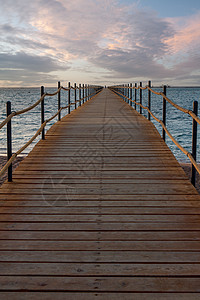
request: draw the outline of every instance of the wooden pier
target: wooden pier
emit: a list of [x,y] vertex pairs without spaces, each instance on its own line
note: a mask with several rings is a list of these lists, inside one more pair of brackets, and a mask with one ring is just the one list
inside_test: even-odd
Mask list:
[[200,196],[191,184],[177,161],[158,133],[153,124],[134,110],[108,89],[104,89],[101,93],[58,122],[47,132],[45,140],[41,140],[13,173],[13,183],[4,183],[0,190],[0,299],[57,299],[110,299],[163,300],[179,299],[183,300],[200,299]]

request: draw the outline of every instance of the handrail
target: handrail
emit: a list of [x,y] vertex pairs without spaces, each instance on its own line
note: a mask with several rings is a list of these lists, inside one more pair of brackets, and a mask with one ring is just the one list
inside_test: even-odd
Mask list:
[[55,96],[56,95],[61,91],[62,87],[60,87],[56,92],[52,93],[46,93],[45,96]]
[[[99,86],[87,85],[88,86],[84,86],[84,89],[88,91],[85,97],[81,97],[81,93],[80,95],[80,99],[76,100],[75,102],[71,103],[64,107],[60,107],[56,113],[51,117],[43,122],[40,127],[30,140],[24,145],[16,152],[12,154],[12,155],[8,160],[7,162],[0,171],[0,177],[7,171],[12,164],[12,163],[18,155],[22,153],[34,140],[41,134],[48,123],[50,122],[60,114],[62,110],[66,109],[70,107],[76,103],[80,103],[86,99],[86,101],[90,99],[92,99],[93,96],[98,94],[102,89],[103,88]],[[14,116],[17,116],[27,112],[31,110],[44,101],[45,97],[48,96],[52,97],[60,93],[61,90],[69,91],[71,89],[77,90],[83,87],[79,86],[81,87],[74,87],[70,86],[70,88],[65,88],[61,86],[59,81],[59,87],[56,92],[52,93],[44,93],[39,100],[38,100],[32,105],[24,109],[19,111],[15,111],[9,114],[0,124],[0,129],[4,127],[5,125],[9,123]],[[96,89],[94,93],[90,93],[88,92],[92,89]],[[60,102],[60,97],[59,99],[59,104]],[[12,175],[11,173],[11,177],[12,179]]]
[[[71,89],[78,90],[79,88],[80,87],[73,88],[75,87],[70,87],[70,89],[68,88],[60,87],[56,92],[51,94],[52,93],[46,93],[38,100],[32,105],[24,109],[19,111],[15,111],[13,112],[6,118],[0,123],[0,129],[4,127],[14,116],[20,115],[27,112],[31,110],[37,106],[43,101],[46,96],[54,96],[58,94],[61,90],[68,91]],[[91,89],[91,87],[94,88],[94,86],[89,86]],[[84,89],[87,89],[87,87],[84,87]],[[85,97],[80,100],[87,98]],[[81,89],[83,89],[82,86]]]
[[12,118],[12,117],[16,115],[16,112],[12,112],[8,117],[4,119],[5,120],[1,122],[0,125],[0,129],[4,127]]
[[[112,86],[111,85],[110,90],[114,92],[123,98],[128,100],[128,102],[133,103],[148,111],[149,114],[161,125],[163,129],[170,138],[179,149],[187,156],[198,173],[200,174],[200,168],[197,163],[193,156],[193,154],[189,152],[183,147],[180,144],[172,135],[168,130],[163,122],[153,114],[149,108],[150,107],[145,106],[138,102],[130,98],[118,90],[115,89],[124,89],[128,88],[133,89],[147,89],[157,95],[160,95],[173,106],[179,110],[185,113],[190,115],[199,125],[200,123],[200,119],[193,111],[183,108],[180,106],[176,104],[165,95],[165,93],[161,92],[157,92],[153,90],[150,86],[145,86],[147,87],[143,88],[140,86],[136,87],[122,86]],[[192,178],[192,181],[195,186],[195,179]]]
[[70,88],[66,88],[62,87],[60,88],[65,91],[69,91],[71,87]]
[[20,115],[29,111],[33,109],[34,108],[43,101],[46,95],[45,93],[41,98],[32,105],[22,110],[16,112],[16,111],[13,112],[6,118],[0,123],[0,129],[4,127],[14,116]]
[[36,138],[40,135],[42,131],[48,123],[54,119],[59,113],[61,111],[64,109],[68,108],[68,106],[64,107],[61,107],[56,114],[44,122],[40,127],[32,138],[23,146],[15,153],[14,153],[4,166],[0,171],[0,177],[5,173],[8,168],[12,163],[16,157],[24,151]]
[[[161,95],[166,101],[179,110],[189,115],[199,124],[200,124],[200,118],[194,114],[191,110],[186,109],[175,103],[171,100],[162,92],[157,92],[148,86],[142,87],[138,86],[138,87],[118,86],[114,87],[120,89],[126,88],[129,89],[133,89],[140,90],[138,89],[144,90],[148,89],[148,90],[157,95]],[[112,88],[113,88],[113,86],[109,87]],[[124,98],[124,95],[123,96]]]

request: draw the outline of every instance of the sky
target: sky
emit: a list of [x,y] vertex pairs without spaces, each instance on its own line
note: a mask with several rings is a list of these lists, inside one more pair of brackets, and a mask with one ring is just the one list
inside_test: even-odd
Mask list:
[[63,0],[0,0],[1,13],[0,18],[0,87],[56,86],[59,80],[64,87],[69,82],[104,85],[112,85],[124,83],[146,82],[150,79],[155,86],[164,84],[184,86],[198,86],[200,82],[200,0],[170,0],[166,1],[160,0],[76,0],[71,1]]

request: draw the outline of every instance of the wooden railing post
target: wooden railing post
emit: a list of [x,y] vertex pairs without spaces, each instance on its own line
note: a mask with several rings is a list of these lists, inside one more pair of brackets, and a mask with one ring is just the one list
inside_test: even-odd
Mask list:
[[124,100],[126,103],[126,96],[125,98],[126,94],[126,85],[124,83]]
[[87,84],[87,87],[86,92],[87,96],[86,101],[90,100],[89,99],[89,89],[88,88],[89,84]]
[[[163,98],[163,123],[166,127],[166,100],[167,99]],[[166,137],[166,133],[163,127],[162,132],[162,137],[165,142]],[[166,95],[166,85],[164,85],[163,90],[163,94]]]
[[126,89],[126,85],[124,83],[124,97],[125,95],[124,100],[126,103],[126,91],[127,93]]
[[[41,102],[41,124],[43,124],[45,120],[44,115],[44,98]],[[45,128],[43,128],[41,138],[43,141],[45,138]],[[41,86],[41,98],[44,94],[44,86]]]
[[[7,124],[7,160],[9,160],[11,158],[12,154],[12,136],[11,123],[11,119]],[[8,182],[12,182],[12,164],[11,164],[8,169]],[[9,101],[7,101],[6,108],[7,114],[7,118],[11,113],[11,102]]]
[[[125,85],[123,83],[123,95],[125,96]],[[125,100],[127,98],[123,97],[124,102]]]
[[[140,82],[140,103],[142,106],[142,88],[141,90],[142,86],[142,82]],[[140,114],[142,114],[142,108],[140,105]]]
[[[137,101],[137,83],[135,83],[135,101],[136,103]],[[135,102],[135,109],[136,110],[137,110],[137,106]]]
[[127,102],[129,105],[129,97],[130,93],[129,84],[127,86],[127,98],[128,96]]
[[77,98],[76,85],[76,83],[74,83],[74,98],[75,106],[75,110],[77,107],[77,103],[76,105]]
[[[148,90],[148,107],[150,111],[151,109],[151,92],[152,91]],[[150,121],[151,120],[151,116],[149,112],[148,113],[148,120]],[[151,81],[150,82],[149,80],[148,85],[151,89]]]
[[87,84],[85,84],[85,98],[86,96],[85,100],[87,103]]
[[[132,88],[132,83],[130,83],[130,99],[132,100],[133,91]],[[132,108],[132,101],[130,101],[130,105]]]
[[71,110],[71,105],[70,107],[71,101],[71,85],[69,81],[68,86],[68,90],[69,88],[68,93],[68,106],[69,104],[68,109],[68,114],[70,114]]
[[124,83],[124,97],[125,95],[124,100],[126,103],[126,85]]
[[83,105],[85,101],[85,99],[84,101],[85,93],[85,85],[83,83]]
[[[193,119],[193,123],[192,136],[192,155],[195,161],[196,161],[197,139],[197,124],[196,120]],[[196,170],[194,166],[192,164],[191,184],[192,182],[193,186],[195,186],[196,176]],[[193,113],[196,115],[198,115],[198,103],[199,102],[195,101],[193,103]]]
[[87,102],[89,99],[89,84],[87,84]]
[[[79,84],[79,100],[81,100],[81,84]],[[79,101],[79,106],[81,106],[81,101]]]
[[[61,91],[59,91],[58,94],[58,110],[60,110],[61,106]],[[62,120],[61,119],[61,112],[59,112],[58,117],[58,121]],[[60,84],[60,80],[58,83],[58,88],[59,90],[61,85]]]

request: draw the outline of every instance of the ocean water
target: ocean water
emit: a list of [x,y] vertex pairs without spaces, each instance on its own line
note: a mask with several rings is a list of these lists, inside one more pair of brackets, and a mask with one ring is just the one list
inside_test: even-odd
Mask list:
[[[40,105],[31,111],[22,115],[14,117],[12,121],[13,152],[15,152],[27,142],[34,134],[40,126]],[[40,88],[0,88],[0,123],[6,116],[6,102],[11,100],[12,106],[12,111],[16,111],[27,107],[37,101],[40,97]],[[186,150],[191,152],[192,130],[192,118],[176,109],[167,102],[167,127],[170,132],[176,139]],[[183,107],[192,110],[194,100],[200,100],[200,88],[167,88],[167,96],[173,101]],[[45,118],[48,118],[57,112],[57,95],[53,97],[45,97]],[[152,94],[152,100],[151,105],[152,111],[158,119],[162,119],[162,106],[163,104],[162,97],[154,94]],[[177,148],[166,134],[166,140],[167,144],[179,161],[183,162],[187,162],[189,161],[185,155]],[[6,126],[0,130],[0,154],[6,155]],[[68,92],[64,91],[61,91],[61,106],[67,106]],[[148,99],[148,94],[147,90],[143,90],[143,104],[147,107]],[[198,128],[198,145],[197,160],[200,161],[200,128]],[[32,145],[29,146],[22,154],[26,154],[31,150],[41,137],[39,136]],[[162,127],[154,120],[152,120],[161,135],[162,133]],[[45,91],[52,94],[58,88],[47,88]],[[57,120],[57,118],[48,124],[45,130],[47,131]],[[74,92],[72,89],[71,94],[71,101],[74,101]],[[61,112],[62,116],[67,115],[67,110]],[[153,88],[158,92],[162,91],[162,88]],[[143,114],[147,117],[147,113],[144,110]],[[137,99],[139,99],[139,90],[137,93]],[[137,109],[139,112],[139,107]]]
[[[41,104],[40,104],[32,110],[26,113],[12,118],[12,147],[13,153],[19,149],[34,135],[41,125]],[[11,105],[12,111],[17,111],[25,108],[35,103],[40,97],[40,88],[0,88],[0,123],[6,116],[6,102],[11,100]],[[51,97],[49,96],[45,97],[44,105],[45,107],[45,119],[48,119],[56,113],[58,109],[58,95]],[[0,154],[6,155],[6,125],[0,131]],[[61,90],[61,106],[68,106],[68,91]],[[26,148],[22,154],[27,154],[41,138],[39,135],[34,142],[27,148]],[[58,120],[58,116],[55,119],[48,123],[45,128],[45,132]],[[47,88],[44,92],[50,93],[54,93],[58,88]],[[71,102],[75,101],[74,100],[74,90],[71,90]],[[67,114],[67,109],[61,111],[61,117]],[[71,106],[71,110],[73,110],[75,106]],[[77,100],[78,98],[78,90],[77,92]]]

